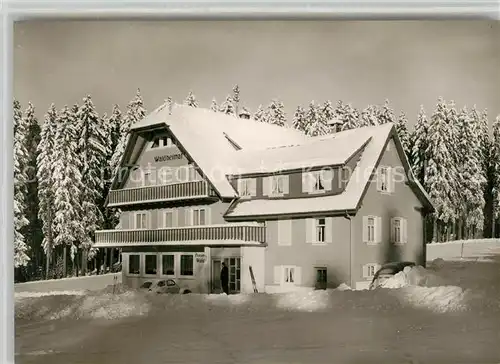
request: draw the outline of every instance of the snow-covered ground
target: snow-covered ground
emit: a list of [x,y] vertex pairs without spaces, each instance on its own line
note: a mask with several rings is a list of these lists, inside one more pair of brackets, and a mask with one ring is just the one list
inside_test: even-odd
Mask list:
[[500,358],[498,343],[500,336],[500,262],[453,262],[437,261],[426,269],[418,268],[395,277],[386,284],[397,288],[372,291],[351,291],[345,285],[336,290],[273,294],[229,295],[158,295],[120,289],[113,295],[109,289],[98,292],[70,292],[35,297],[25,293],[16,297],[16,362],[45,363],[70,363],[74,361],[85,363],[169,363],[289,363],[300,362],[317,363],[338,362],[498,362]]

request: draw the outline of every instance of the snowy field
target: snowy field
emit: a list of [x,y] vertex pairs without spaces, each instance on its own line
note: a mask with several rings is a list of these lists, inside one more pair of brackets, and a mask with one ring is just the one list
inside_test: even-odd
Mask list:
[[303,293],[238,295],[158,295],[120,290],[112,295],[109,288],[100,292],[55,292],[51,294],[17,293],[16,298],[16,363],[108,363],[373,363],[498,363],[500,359],[500,262],[498,258],[494,261],[435,262],[425,270],[421,268],[400,275],[387,284],[394,288],[375,291],[334,290]]

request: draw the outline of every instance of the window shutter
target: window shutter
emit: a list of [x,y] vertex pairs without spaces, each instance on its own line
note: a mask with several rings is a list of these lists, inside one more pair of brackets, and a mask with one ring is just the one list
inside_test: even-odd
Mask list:
[[184,225],[187,226],[192,226],[192,209],[186,208],[185,211],[185,218]]
[[321,175],[322,180],[325,190],[330,191],[332,190],[333,174],[333,170],[330,168],[329,168],[325,170],[322,170]]
[[172,223],[173,227],[177,227],[179,223],[178,220],[178,214],[179,210],[177,209],[173,209],[172,212]]
[[310,186],[310,176],[308,172],[303,172],[302,175],[302,192],[304,193],[308,193],[311,191]]
[[381,170],[381,166],[378,166],[376,170],[376,175],[377,191],[382,191],[382,183]]
[[368,264],[366,264],[362,266],[362,277],[366,279],[368,276]]
[[362,229],[362,235],[363,243],[367,243],[368,241],[368,216],[363,216]]
[[406,244],[407,242],[407,219],[403,218],[401,220],[401,226],[402,224],[401,230],[402,228],[402,243]]
[[326,218],[325,219],[325,243],[332,243],[333,241],[333,219],[332,217],[328,217]]
[[146,214],[146,227],[147,229],[151,229],[153,228],[152,219],[152,213],[151,211],[147,211]]
[[284,194],[289,194],[289,175],[284,175],[282,176],[283,180],[283,188]]
[[314,236],[314,219],[308,218],[309,219],[305,219],[306,237],[306,243],[312,243],[315,241]]
[[295,271],[295,285],[301,285],[302,283],[302,276],[301,267],[297,266],[294,267]]
[[375,220],[375,242],[377,243],[381,243],[382,239],[382,218],[380,217],[376,217]]
[[248,180],[250,185],[249,187],[250,187],[251,196],[255,196],[254,197],[257,195],[256,188],[256,178],[252,178]]
[[262,181],[263,195],[265,196],[269,196],[271,191],[270,190],[269,188],[270,184],[270,177],[264,177],[263,179],[262,177]]
[[206,225],[210,225],[212,224],[211,207],[206,207],[205,212],[205,223]]
[[281,275],[282,271],[281,266],[274,266],[274,283],[276,284],[280,284],[281,282]]
[[165,211],[164,209],[160,209],[158,210],[157,211],[157,227],[160,228],[165,228]]
[[242,179],[240,178],[241,179],[237,179],[237,190],[239,195],[241,196],[242,194],[242,188],[243,182],[242,184]]
[[125,215],[126,213],[125,217],[127,217],[128,215],[129,224],[128,228],[130,229],[134,229],[136,228],[135,221],[135,214],[132,212],[126,212]]
[[392,167],[388,167],[387,169],[387,173],[388,183],[387,182],[388,188],[388,192],[390,193],[394,192],[395,183],[394,178],[394,170]]
[[395,243],[396,242],[395,229],[395,225],[396,217],[395,219],[394,217],[390,219],[390,239],[391,243]]

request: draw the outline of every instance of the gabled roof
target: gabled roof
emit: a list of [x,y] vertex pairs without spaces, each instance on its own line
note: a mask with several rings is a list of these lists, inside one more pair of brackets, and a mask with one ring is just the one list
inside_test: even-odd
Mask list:
[[364,141],[369,140],[364,149],[356,167],[344,191],[338,195],[290,199],[266,199],[244,200],[239,201],[230,208],[224,217],[232,219],[248,217],[256,218],[277,215],[283,216],[290,215],[298,216],[303,214],[326,213],[342,212],[349,213],[355,213],[359,208],[372,176],[377,167],[383,152],[391,136],[395,137],[396,145],[406,171],[409,177],[409,183],[419,198],[426,207],[432,210],[432,203],[420,184],[413,177],[393,124],[386,124],[379,126],[358,128],[338,133],[333,138],[329,136],[316,138],[324,140],[332,139],[343,140],[347,143],[355,138]]
[[323,137],[312,137],[307,141],[300,144],[268,148],[261,150],[243,150],[237,153],[237,169],[240,174],[272,173],[278,171],[319,167],[324,166],[343,165],[357,152],[365,146],[372,136],[359,134],[347,133],[338,133]]
[[294,144],[304,142],[309,139],[304,134],[296,130],[260,122],[250,119],[242,119],[205,109],[173,104],[171,110],[163,105],[132,126],[131,133],[137,133],[158,128],[168,128],[179,142],[192,160],[196,163],[217,191],[221,197],[233,198],[238,195],[225,175],[232,174],[237,164],[236,154],[238,151],[230,141],[235,143],[244,150],[253,150],[288,144]]

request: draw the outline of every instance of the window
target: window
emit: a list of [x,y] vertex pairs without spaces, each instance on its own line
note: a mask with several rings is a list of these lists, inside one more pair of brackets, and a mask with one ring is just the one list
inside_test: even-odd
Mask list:
[[157,273],[157,255],[155,254],[149,254],[145,255],[145,274],[148,275],[156,275]]
[[151,146],[152,150],[154,148],[159,148],[160,144],[160,138],[155,138],[153,141],[152,145]]
[[180,258],[180,275],[183,276],[193,276],[194,274],[194,264],[193,255],[181,255]]
[[133,274],[137,275],[140,274],[140,255],[136,254],[130,254],[129,257],[129,264],[128,270],[129,274]]
[[194,226],[205,225],[206,225],[206,209],[204,208],[195,209],[197,208],[193,209],[192,222]]
[[255,196],[256,194],[256,179],[252,178],[243,178],[238,180],[238,192],[240,196],[240,197],[244,197]]
[[283,272],[283,282],[286,284],[294,284],[295,282],[295,267],[284,267]]
[[198,173],[194,164],[189,164],[188,167],[188,181],[197,181],[199,180],[198,175]]
[[135,229],[147,229],[147,213],[145,212],[137,212],[135,215]]
[[162,146],[165,147],[171,147],[173,145],[172,140],[172,139],[166,136],[165,136],[163,137],[162,138]]
[[393,183],[391,175],[391,168],[389,167],[384,166],[380,167],[378,172],[377,187],[378,191],[382,192],[389,193],[393,192]]
[[312,172],[313,182],[313,192],[325,191],[323,190],[325,190],[324,183],[323,183],[321,171],[314,171],[316,172]]
[[406,223],[407,225],[406,219],[400,217],[396,217],[391,219],[391,241],[395,244],[401,244],[405,243],[407,239],[406,236]]
[[367,220],[367,227],[366,225],[367,233],[367,242],[370,243],[374,243],[375,241],[375,218],[373,217],[368,217]]
[[324,218],[318,218],[320,219],[316,219],[316,222],[315,241],[319,243],[323,243],[325,242],[326,224],[326,219]]
[[363,266],[363,277],[366,279],[371,280],[375,274],[380,268],[380,265],[375,263],[370,263]]
[[173,221],[173,217],[174,213],[173,210],[168,210],[163,212],[163,227],[166,228],[172,228],[174,225]]
[[279,175],[277,176],[272,176],[271,183],[271,194],[274,195],[281,195],[285,193],[285,180],[286,180],[285,176]]
[[175,256],[172,254],[166,254],[162,255],[162,275],[175,275]]
[[171,138],[167,136],[163,136],[161,137],[156,137],[153,141],[151,145],[151,149],[157,148],[170,147],[174,146],[174,144]]

